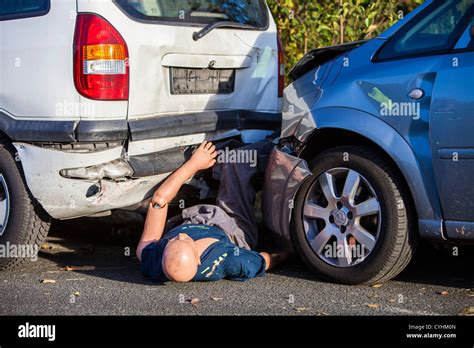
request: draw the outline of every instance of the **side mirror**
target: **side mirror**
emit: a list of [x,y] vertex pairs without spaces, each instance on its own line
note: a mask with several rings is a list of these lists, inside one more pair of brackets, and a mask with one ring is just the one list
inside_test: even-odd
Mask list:
[[471,25],[470,32],[470,34],[472,39],[474,39],[474,19]]

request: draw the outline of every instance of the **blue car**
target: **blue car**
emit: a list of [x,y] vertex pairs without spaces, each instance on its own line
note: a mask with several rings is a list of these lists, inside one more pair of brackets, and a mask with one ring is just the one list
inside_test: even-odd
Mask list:
[[429,0],[374,40],[312,50],[290,72],[292,83],[285,90],[282,131],[279,145],[270,156],[264,190],[264,205],[266,225],[273,233],[278,244],[296,252],[311,269],[333,282],[348,284],[371,284],[386,281],[396,276],[406,267],[413,255],[419,238],[454,244],[474,242],[474,0]]

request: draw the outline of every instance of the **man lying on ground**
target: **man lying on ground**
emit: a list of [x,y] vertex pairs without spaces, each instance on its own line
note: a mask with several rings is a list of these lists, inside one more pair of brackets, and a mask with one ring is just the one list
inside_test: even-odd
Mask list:
[[[216,206],[200,205],[182,211],[183,223],[165,232],[167,220],[168,204],[176,195],[184,183],[199,171],[211,168],[216,164],[217,150],[211,142],[203,142],[189,160],[165,180],[155,193],[150,203],[143,233],[136,251],[144,274],[154,280],[160,282],[172,281],[177,282],[202,281],[212,281],[222,279],[228,279],[244,281],[251,278],[261,276],[268,270],[283,261],[288,256],[285,252],[273,254],[253,251],[258,239],[254,213],[255,192],[249,182],[257,170],[248,163],[221,163],[213,169],[219,169],[220,183]],[[269,144],[257,143],[246,147],[246,151],[259,151]]]

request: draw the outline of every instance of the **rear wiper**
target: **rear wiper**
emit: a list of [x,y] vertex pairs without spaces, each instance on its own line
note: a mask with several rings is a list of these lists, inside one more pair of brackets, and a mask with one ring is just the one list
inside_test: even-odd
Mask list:
[[221,27],[245,29],[248,28],[254,28],[253,26],[239,23],[230,21],[218,21],[209,24],[201,30],[198,32],[194,32],[193,34],[193,38],[196,42],[197,41],[205,36],[213,30]]

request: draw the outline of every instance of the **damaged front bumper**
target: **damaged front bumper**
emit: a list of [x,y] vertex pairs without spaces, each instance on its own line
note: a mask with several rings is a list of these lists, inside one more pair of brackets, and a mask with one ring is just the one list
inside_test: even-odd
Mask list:
[[290,225],[295,196],[299,188],[306,178],[310,177],[312,174],[306,161],[287,153],[286,149],[276,148],[271,153],[267,167],[265,177],[263,196],[263,213],[265,225],[273,232],[275,242],[280,248],[291,251],[292,247]]

